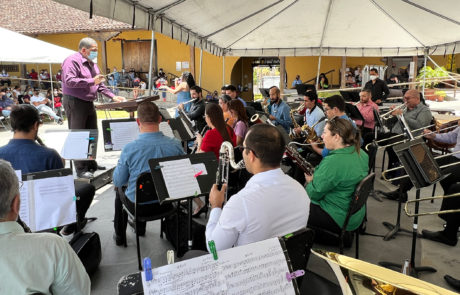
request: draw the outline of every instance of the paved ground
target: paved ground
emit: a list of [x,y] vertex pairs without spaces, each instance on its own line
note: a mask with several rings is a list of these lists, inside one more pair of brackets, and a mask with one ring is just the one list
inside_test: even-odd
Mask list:
[[[87,225],[85,231],[97,231],[101,237],[103,258],[99,270],[92,276],[92,295],[116,294],[116,287],[119,277],[137,271],[137,260],[134,234],[128,227],[128,248],[117,247],[112,240],[113,228],[114,196],[113,185],[107,185],[97,191],[95,199],[86,216],[98,216],[98,220]],[[417,243],[417,265],[429,265],[437,268],[438,272],[433,274],[422,274],[420,279],[448,288],[443,279],[444,274],[448,273],[460,279],[460,246],[451,247],[418,238]],[[382,261],[402,262],[410,257],[411,236],[407,234],[398,234],[396,238],[390,241],[383,241],[381,237],[365,236],[360,236],[360,258],[371,263]],[[166,264],[166,251],[173,248],[168,241],[159,238],[160,227],[159,222],[150,222],[147,226],[146,236],[140,239],[142,255],[151,257],[153,266],[160,266]],[[367,232],[382,235],[387,232],[386,228],[382,225],[382,221],[394,222],[396,218],[397,202],[386,200],[379,202],[371,197],[368,202],[368,223]],[[98,148],[98,155],[99,163],[109,168],[116,165],[120,152],[104,152],[100,140]],[[443,222],[437,216],[420,217],[419,229],[441,230]],[[395,188],[379,179],[382,153],[379,151],[377,163],[377,179],[375,185],[376,189],[386,190]],[[313,257],[308,265],[311,270],[323,273],[327,271],[327,266]],[[40,133],[53,129],[66,129],[66,124],[60,126],[53,123],[45,123],[41,128]],[[11,132],[0,129],[0,145],[4,145],[12,136]],[[433,204],[429,203],[421,205],[421,210],[438,210],[441,201],[437,201]],[[412,220],[403,215],[401,225],[405,228],[410,229]],[[422,190],[422,196],[431,196],[431,187]],[[345,255],[354,256],[354,248],[346,250]],[[409,194],[409,198],[414,198],[415,194],[413,189]],[[314,246],[318,248],[326,248],[320,245]],[[330,250],[338,250],[329,247]],[[441,193],[440,188],[437,193]]]

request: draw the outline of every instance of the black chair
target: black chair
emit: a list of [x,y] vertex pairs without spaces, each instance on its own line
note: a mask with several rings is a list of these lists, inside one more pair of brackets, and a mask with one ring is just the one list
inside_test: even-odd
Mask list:
[[[359,182],[353,194],[347,214],[339,236],[340,244],[339,243],[340,254],[343,254],[344,242],[344,238],[349,221],[351,216],[360,210],[367,202],[368,196],[372,189],[375,178],[375,173],[371,173]],[[358,260],[359,256],[359,235],[361,226],[353,231],[356,237],[355,256]]]
[[[138,258],[138,266],[139,270],[142,270],[141,259],[141,255],[139,241],[139,232],[137,229],[139,222],[145,222],[157,220],[161,220],[161,230],[160,237],[163,238],[163,229],[164,219],[176,213],[176,209],[171,204],[161,205],[159,203],[151,204],[147,204],[153,209],[149,210],[149,215],[140,214],[139,209],[142,206],[148,206],[141,203],[144,203],[154,201],[159,201],[154,186],[152,177],[149,172],[144,172],[138,176],[136,183],[136,188],[134,206],[134,212],[130,211],[132,204],[128,204],[129,200],[126,198],[121,198],[123,205],[123,209],[127,214],[123,214],[123,218],[129,217],[133,222],[135,226],[137,254]],[[125,238],[125,248],[126,246],[126,236]]]

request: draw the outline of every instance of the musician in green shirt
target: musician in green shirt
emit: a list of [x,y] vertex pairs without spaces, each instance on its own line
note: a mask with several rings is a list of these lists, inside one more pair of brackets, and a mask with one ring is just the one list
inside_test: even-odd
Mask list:
[[[308,220],[308,226],[325,229],[332,232],[339,233],[344,223],[351,199],[354,191],[357,185],[368,173],[368,157],[366,153],[360,149],[360,139],[349,120],[337,117],[327,122],[322,137],[325,145],[330,151],[329,155],[322,160],[312,176],[305,175],[307,183],[306,190],[311,201],[309,222]],[[355,229],[362,223],[365,213],[364,207],[352,216],[346,229],[350,231]]]

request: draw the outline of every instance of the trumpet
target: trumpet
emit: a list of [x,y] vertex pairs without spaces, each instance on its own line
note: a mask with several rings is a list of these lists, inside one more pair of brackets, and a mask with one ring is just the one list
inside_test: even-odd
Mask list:
[[438,199],[442,199],[455,197],[459,197],[460,193],[455,193],[450,195],[436,196],[411,200],[407,201],[405,204],[404,210],[407,216],[412,217],[420,216],[433,215],[444,214],[455,213],[460,212],[460,209],[454,209],[435,211],[418,213],[416,214],[411,212],[408,207],[409,203],[413,203],[427,201],[432,201]]
[[[395,180],[398,180],[403,179],[409,177],[409,175],[405,175],[393,178],[388,178],[387,179],[386,174],[390,172],[399,170],[405,168],[402,166],[398,166],[400,167],[397,167],[385,170],[382,172],[382,176],[385,181],[391,182]],[[460,151],[456,151],[456,152],[449,153],[444,155],[440,155],[432,158],[436,159],[434,160],[439,159],[456,154],[460,153]],[[460,164],[460,159],[459,161],[441,166],[439,167],[442,169]]]
[[404,104],[402,104],[391,110],[381,115],[380,114],[380,118],[385,120],[391,118],[389,117],[394,116],[390,114],[393,113],[395,110],[402,109],[404,112],[407,108],[406,104],[402,103]]

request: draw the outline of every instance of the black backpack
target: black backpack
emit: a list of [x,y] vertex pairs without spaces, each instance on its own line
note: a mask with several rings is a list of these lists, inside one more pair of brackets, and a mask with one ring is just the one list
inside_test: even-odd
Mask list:
[[84,233],[80,231],[75,234],[69,244],[74,250],[80,259],[86,270],[88,275],[92,275],[97,269],[101,261],[102,256],[101,251],[101,244],[99,236],[96,232],[88,233]]

